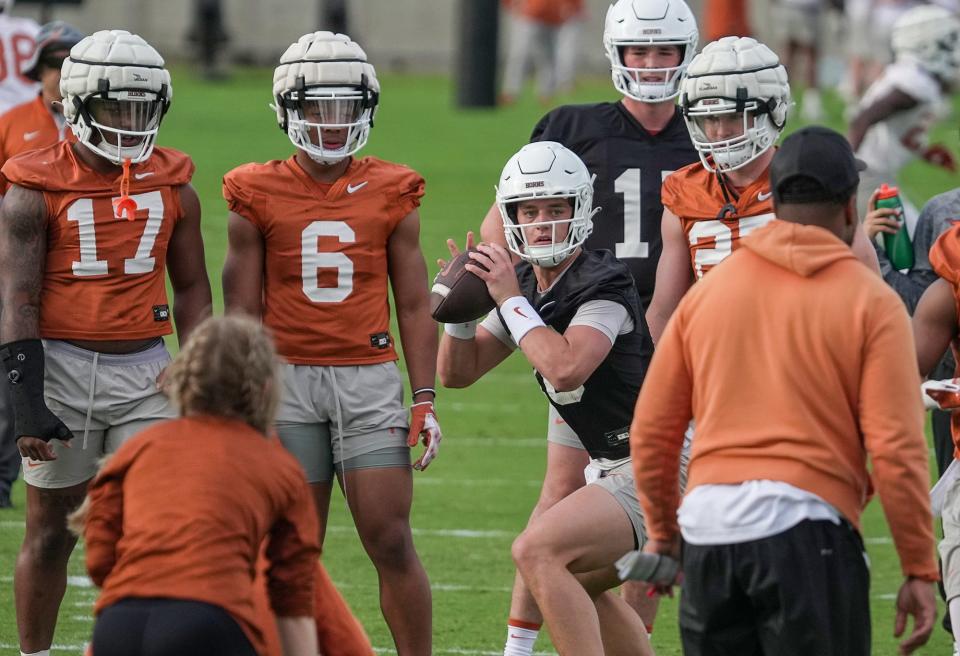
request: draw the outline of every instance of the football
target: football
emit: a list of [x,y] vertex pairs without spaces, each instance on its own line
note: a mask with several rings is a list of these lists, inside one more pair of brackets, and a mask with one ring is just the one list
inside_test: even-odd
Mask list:
[[463,323],[481,318],[495,307],[495,303],[489,293],[485,282],[464,267],[469,261],[469,251],[465,251],[447,263],[434,279],[430,296],[430,308],[432,317],[438,322],[447,323]]

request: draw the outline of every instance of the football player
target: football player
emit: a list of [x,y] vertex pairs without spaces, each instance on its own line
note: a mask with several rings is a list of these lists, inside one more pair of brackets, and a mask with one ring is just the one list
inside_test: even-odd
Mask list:
[[[740,239],[774,218],[768,171],[776,140],[784,128],[791,100],[787,73],[774,52],[752,37],[725,37],[706,46],[693,60],[681,85],[681,109],[701,161],[687,166],[666,177],[661,191],[664,207],[661,230],[664,247],[657,268],[655,291],[646,316],[655,343],[676,306],[689,287],[738,248]],[[859,228],[852,247],[858,258],[879,272],[876,255]]]
[[167,398],[157,389],[157,379],[170,359],[161,337],[173,331],[165,286],[165,270],[169,270],[179,339],[186,342],[194,326],[211,314],[211,297],[200,230],[200,204],[189,182],[195,168],[187,154],[153,146],[161,121],[170,104],[172,88],[163,58],[143,38],[121,30],[99,31],[75,44],[63,65],[61,81],[65,117],[78,142],[63,142],[10,159],[1,171],[9,186],[0,215],[0,354],[10,383],[18,448],[22,454],[27,497],[26,532],[15,572],[16,613],[22,653],[48,655],[66,582],[66,565],[76,540],[66,531],[65,516],[80,502],[101,458],[147,425],[176,415]]
[[24,17],[16,17],[10,14],[15,0],[0,0],[0,115],[18,105],[33,99],[38,89],[37,81],[24,73],[31,61],[36,48],[36,39],[39,27],[34,20]]
[[[60,105],[61,97],[59,87],[61,65],[71,47],[84,37],[76,29],[61,21],[45,24],[38,36],[39,45],[34,54],[34,63],[29,66],[24,75],[41,82],[41,90],[36,99],[13,108],[0,117],[0,167],[12,156],[21,152],[51,145],[64,138],[66,131],[66,124]],[[0,380],[0,508],[10,506],[10,490],[20,471],[20,456],[16,448],[10,411],[9,393],[6,380]]]
[[[412,493],[410,450],[422,433],[426,449],[413,467],[423,470],[436,455],[441,436],[433,406],[437,335],[428,307],[427,271],[419,243],[419,208],[424,187],[423,178],[412,169],[372,157],[353,157],[367,142],[381,90],[374,69],[360,46],[341,33],[319,32],[306,34],[288,48],[274,74],[276,119],[297,150],[289,159],[244,165],[226,174],[223,187],[229,210],[229,246],[223,274],[226,309],[260,318],[270,330],[285,364],[285,386],[277,420],[278,437],[302,464],[316,499],[322,543],[334,475],[338,475],[362,542],[379,574],[382,610],[400,655],[431,653],[431,595],[427,577],[414,548],[409,521]],[[388,280],[391,284],[413,399],[409,424],[403,404],[403,387],[389,325]]]
[[[634,405],[653,350],[630,269],[609,251],[584,249],[594,217],[592,177],[586,166],[573,152],[556,142],[541,141],[526,145],[506,163],[496,192],[507,249],[497,244],[481,243],[466,268],[483,279],[498,308],[479,323],[446,324],[437,365],[442,383],[449,387],[468,387],[519,348],[527,358],[548,401],[581,442],[591,460],[587,473],[592,483],[576,490],[533,518],[513,546],[513,558],[549,629],[560,654],[650,653],[646,630],[640,617],[620,597],[607,590],[620,584],[612,567],[615,560],[646,540],[632,477],[627,440]],[[514,269],[511,253],[522,260]],[[451,240],[451,255],[459,253]],[[575,576],[588,575],[582,584]]]
[[[696,52],[698,33],[696,18],[683,0],[618,0],[607,12],[602,43],[610,63],[613,85],[622,96],[619,102],[563,106],[552,110],[536,124],[530,141],[556,140],[577,154],[595,176],[595,204],[604,209],[584,247],[610,250],[630,268],[645,310],[653,293],[656,268],[660,253],[661,183],[666,174],[698,160],[676,102],[681,78]],[[535,517],[584,484],[583,469],[589,460],[576,436],[551,405],[547,431],[548,446],[547,467],[540,498],[530,517]],[[542,618],[519,576],[514,585],[507,636],[507,655],[529,653]],[[623,593],[652,630],[657,601],[646,596],[643,584],[627,583]],[[481,232],[484,241],[504,245],[501,214],[495,204],[486,215]]]
[[[947,348],[951,346],[955,360],[960,346],[960,226],[954,225],[937,239],[930,251],[930,264],[939,277],[925,290],[912,317],[920,374],[925,377],[933,373]],[[955,653],[960,647],[960,567],[957,562],[960,557],[960,499],[957,495],[960,479],[955,471],[956,461],[946,471],[937,487],[945,486],[940,513],[943,527],[943,539],[938,547],[942,565],[942,580],[955,642]],[[951,425],[954,447],[953,458],[960,458],[960,418],[955,403],[945,405],[944,410],[952,411]],[[960,378],[960,370],[955,370],[952,376]]]
[[35,98],[12,109],[0,117],[0,166],[14,155],[54,144],[70,135],[63,113],[60,86],[61,67],[71,48],[85,36],[76,29],[63,21],[53,21],[42,26],[37,38],[37,49],[24,74],[29,78],[40,82],[41,86],[39,93]]
[[[858,208],[862,217],[872,208],[873,194],[880,183],[897,184],[900,172],[905,165],[917,158],[952,172],[957,171],[957,161],[949,149],[941,144],[929,144],[928,133],[934,122],[949,111],[947,92],[951,89],[960,70],[960,18],[944,8],[934,5],[922,5],[905,12],[893,25],[891,39],[895,60],[885,67],[881,75],[867,90],[850,125],[848,137],[857,154],[868,166],[863,173],[858,198]],[[910,235],[914,233],[918,212],[901,191],[900,196],[904,206],[904,215]],[[887,259],[883,253],[881,263]]]

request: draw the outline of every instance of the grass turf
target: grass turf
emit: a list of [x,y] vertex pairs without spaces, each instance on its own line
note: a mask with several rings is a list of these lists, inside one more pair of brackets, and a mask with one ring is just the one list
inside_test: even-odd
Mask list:
[[[523,527],[536,498],[544,466],[546,405],[522,358],[514,356],[470,390],[442,390],[437,403],[445,434],[441,458],[425,473],[415,473],[415,498],[412,521],[417,547],[432,582],[434,606],[434,651],[438,654],[501,654],[513,571],[509,553],[510,541]],[[407,164],[422,172],[428,183],[422,211],[422,246],[432,273],[436,258],[445,255],[444,239],[476,228],[493,199],[493,186],[505,161],[528,137],[530,129],[545,110],[529,98],[508,109],[462,111],[453,106],[451,81],[440,77],[385,76],[378,121],[365,152]],[[185,70],[174,70],[176,98],[161,131],[160,143],[190,152],[198,165],[194,183],[203,205],[206,258],[218,311],[221,307],[220,274],[226,248],[225,209],[220,193],[220,177],[239,163],[287,157],[293,149],[268,110],[270,71],[241,69],[228,84],[207,84]],[[378,610],[376,575],[365,556],[341,498],[333,500],[324,561],[380,651],[390,654],[392,642]],[[864,534],[872,564],[873,654],[896,654],[896,642],[892,639],[893,600],[901,580],[898,561],[878,504],[872,502],[863,519]],[[16,485],[13,510],[0,510],[0,653],[16,653],[17,643],[12,594],[12,571],[23,532],[23,486]],[[84,575],[80,548],[71,561],[67,595],[61,609],[55,644],[57,653],[79,653],[91,632],[90,605],[96,594]],[[909,169],[907,190],[918,206],[934,194],[954,186],[956,179],[917,163]],[[663,601],[653,641],[659,655],[680,655],[675,600]],[[592,102],[617,99],[607,79],[586,80],[576,95],[564,102]],[[950,638],[938,627],[923,654],[949,654]],[[827,97],[833,127],[841,129],[839,102]],[[938,136],[955,148],[955,130],[948,126],[939,128]],[[537,645],[541,652],[552,653],[546,634]]]

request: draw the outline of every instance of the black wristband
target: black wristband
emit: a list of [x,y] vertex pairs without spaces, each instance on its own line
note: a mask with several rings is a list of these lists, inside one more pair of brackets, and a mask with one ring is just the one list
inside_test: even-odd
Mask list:
[[47,442],[53,439],[69,440],[72,435],[71,431],[47,408],[44,398],[44,354],[43,345],[40,339],[24,339],[0,345],[0,358],[4,365],[13,403],[14,433],[16,439],[25,436],[35,437]]

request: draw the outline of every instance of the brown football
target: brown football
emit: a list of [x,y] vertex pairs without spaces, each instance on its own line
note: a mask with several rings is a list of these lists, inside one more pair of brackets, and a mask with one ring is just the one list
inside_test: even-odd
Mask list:
[[450,260],[434,279],[430,297],[430,308],[432,317],[438,322],[447,323],[463,323],[481,318],[495,307],[495,303],[490,295],[485,282],[464,267],[469,261],[469,250]]

